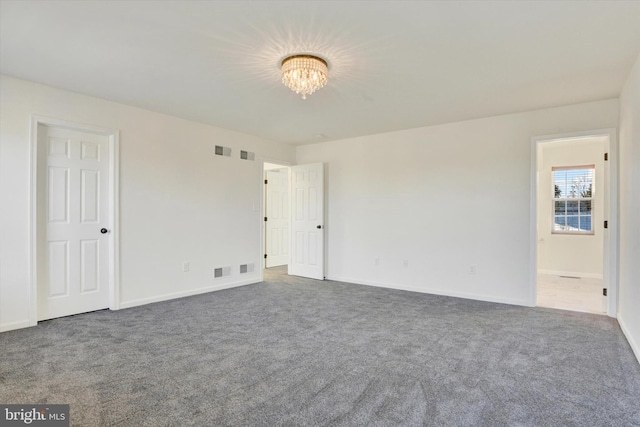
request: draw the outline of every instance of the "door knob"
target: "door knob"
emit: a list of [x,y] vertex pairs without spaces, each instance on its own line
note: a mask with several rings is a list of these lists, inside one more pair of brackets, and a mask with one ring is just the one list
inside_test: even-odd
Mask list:
[[322,226],[321,225],[317,225],[316,229],[317,228],[318,229],[322,229]]
[[103,234],[109,233],[108,232],[109,230],[105,228],[103,228],[99,231]]

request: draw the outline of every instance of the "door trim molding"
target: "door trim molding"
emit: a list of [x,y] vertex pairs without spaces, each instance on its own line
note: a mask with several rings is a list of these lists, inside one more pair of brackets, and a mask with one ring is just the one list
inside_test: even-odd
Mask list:
[[531,138],[530,195],[530,238],[529,287],[530,291],[529,300],[529,305],[535,307],[537,302],[537,190],[538,176],[537,151],[539,143],[555,140],[572,139],[587,137],[607,137],[606,149],[609,154],[608,159],[609,168],[604,167],[608,184],[607,190],[609,199],[605,206],[605,215],[608,222],[608,233],[604,234],[603,286],[608,288],[607,315],[616,318],[618,310],[618,246],[619,242],[618,217],[618,145],[616,128],[607,128],[586,131],[536,136]]
[[30,305],[29,320],[29,326],[36,326],[38,321],[37,302],[38,276],[37,271],[38,261],[37,257],[38,237],[37,218],[38,196],[37,188],[38,166],[38,129],[40,125],[44,126],[62,128],[107,136],[109,140],[109,187],[108,208],[110,216],[110,222],[108,226],[112,231],[109,235],[109,309],[116,310],[120,308],[119,282],[120,275],[119,256],[119,131],[105,128],[37,115],[30,115],[30,144],[29,187],[30,191],[29,206],[30,217],[29,222],[29,301]]

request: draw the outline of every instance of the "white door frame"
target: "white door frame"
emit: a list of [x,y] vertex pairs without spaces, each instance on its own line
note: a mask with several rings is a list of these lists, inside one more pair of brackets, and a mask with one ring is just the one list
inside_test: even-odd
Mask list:
[[571,139],[586,137],[605,137],[609,140],[605,144],[605,148],[608,153],[608,174],[605,166],[605,178],[608,182],[608,186],[605,190],[609,198],[608,202],[605,206],[604,220],[608,220],[608,232],[604,233],[603,287],[608,288],[607,315],[611,317],[617,317],[618,305],[618,221],[618,153],[617,130],[612,128],[588,131],[537,136],[531,138],[530,201],[530,279],[530,306],[536,306],[537,298],[537,219],[538,215],[537,206],[538,182],[538,144],[554,140]]
[[29,292],[30,310],[29,323],[33,326],[37,325],[38,319],[37,305],[38,263],[37,254],[39,231],[37,224],[37,210],[39,201],[37,189],[38,167],[38,129],[39,125],[62,128],[107,136],[109,140],[109,188],[108,207],[110,218],[108,228],[112,231],[108,234],[109,244],[109,309],[116,310],[120,308],[119,289],[119,155],[119,131],[35,115],[31,115],[30,142],[30,206],[29,259],[30,287]]

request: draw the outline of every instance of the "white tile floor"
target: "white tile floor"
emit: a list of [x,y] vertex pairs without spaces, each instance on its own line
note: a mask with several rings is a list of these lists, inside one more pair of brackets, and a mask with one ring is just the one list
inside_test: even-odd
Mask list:
[[566,278],[554,275],[538,274],[537,298],[537,305],[541,307],[545,307],[600,314],[604,314],[603,306],[602,285],[602,279],[584,278]]

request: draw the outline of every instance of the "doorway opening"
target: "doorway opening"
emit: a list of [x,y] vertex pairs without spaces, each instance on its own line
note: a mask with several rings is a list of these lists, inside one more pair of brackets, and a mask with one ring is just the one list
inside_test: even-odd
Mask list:
[[533,177],[532,196],[532,262],[533,301],[536,306],[615,316],[617,311],[615,269],[613,242],[615,238],[611,225],[615,212],[615,183],[612,179],[613,130],[601,132],[534,138],[532,148]]
[[281,269],[287,274],[321,280],[325,280],[324,257],[324,193],[324,163],[317,163],[291,166],[265,162],[263,168],[265,186],[263,204],[264,222],[262,238],[264,242],[263,248],[264,252],[263,277],[268,269]]
[[264,239],[264,269],[278,269],[286,272],[289,260],[289,247],[290,235],[289,231],[290,219],[290,199],[289,195],[290,173],[290,167],[279,164],[265,162],[263,167],[264,185],[264,198],[263,202],[264,212],[264,225],[263,229]]

